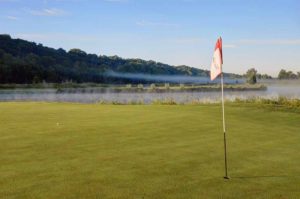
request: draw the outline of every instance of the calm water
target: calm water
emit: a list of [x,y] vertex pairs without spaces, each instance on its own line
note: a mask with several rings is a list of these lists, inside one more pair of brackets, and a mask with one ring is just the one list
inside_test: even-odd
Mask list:
[[[171,93],[113,93],[109,92],[103,93],[95,93],[91,92],[83,93],[56,93],[56,90],[52,89],[40,89],[42,90],[34,89],[18,89],[14,90],[0,90],[0,101],[38,101],[61,102],[73,102],[90,103],[94,103],[102,101],[109,102],[119,102],[123,103],[132,102],[140,102],[149,103],[156,100],[169,100],[171,99],[179,103],[191,102],[192,101],[211,102],[215,102],[220,100],[220,92],[193,92]],[[269,98],[277,98],[280,96],[284,96],[290,98],[296,98],[300,99],[300,85],[299,80],[298,82],[286,83],[281,83],[267,82],[268,90],[264,91],[243,91],[225,92],[225,98],[228,100],[233,100],[237,98],[242,98],[244,99],[256,97]]]

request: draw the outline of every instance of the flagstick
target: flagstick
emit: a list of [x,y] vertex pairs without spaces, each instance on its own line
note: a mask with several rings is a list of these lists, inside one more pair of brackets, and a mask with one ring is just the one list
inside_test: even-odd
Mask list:
[[221,80],[222,96],[222,107],[223,121],[223,125],[224,141],[224,147],[225,163],[225,174],[224,178],[227,179],[229,179],[228,172],[227,155],[227,151],[226,134],[225,121],[225,117],[224,100],[224,92],[223,83],[224,85],[223,80],[223,71],[221,74]]

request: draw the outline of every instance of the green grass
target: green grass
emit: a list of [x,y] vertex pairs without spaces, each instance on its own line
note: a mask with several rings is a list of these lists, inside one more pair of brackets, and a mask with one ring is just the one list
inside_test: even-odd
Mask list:
[[111,105],[54,103],[25,103],[9,102],[0,104],[0,198],[133,198],[203,198],[207,199],[212,198],[278,198],[283,199],[300,198],[300,114],[284,110],[276,111],[269,108],[231,104],[226,107],[228,135],[229,173],[232,178],[228,181],[224,180],[223,139],[221,123],[221,110],[219,105],[179,105],[175,106],[159,105],[129,105],[115,106]]

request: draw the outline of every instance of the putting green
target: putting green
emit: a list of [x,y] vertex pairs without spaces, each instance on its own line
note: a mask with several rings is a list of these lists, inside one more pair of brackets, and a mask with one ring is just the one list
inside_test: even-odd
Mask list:
[[0,104],[0,198],[191,198],[300,198],[300,114],[287,111],[277,111],[267,108],[231,104],[226,106],[228,137],[229,171],[231,178],[228,182],[223,179],[224,172],[223,139],[221,117],[221,109],[219,105],[178,105],[174,106],[152,105],[109,105],[58,103],[34,103],[9,102]]

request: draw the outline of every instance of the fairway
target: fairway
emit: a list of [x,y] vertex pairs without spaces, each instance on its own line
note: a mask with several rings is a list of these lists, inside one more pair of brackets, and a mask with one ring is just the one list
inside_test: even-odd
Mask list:
[[231,179],[227,181],[223,179],[224,171],[224,162],[223,139],[220,105],[114,105],[24,102],[1,102],[0,107],[0,198],[156,198],[206,198],[273,198],[287,199],[300,197],[300,114],[287,111],[276,111],[269,108],[258,108],[253,105],[248,106],[235,104],[227,105],[226,110],[228,137],[229,173]]

